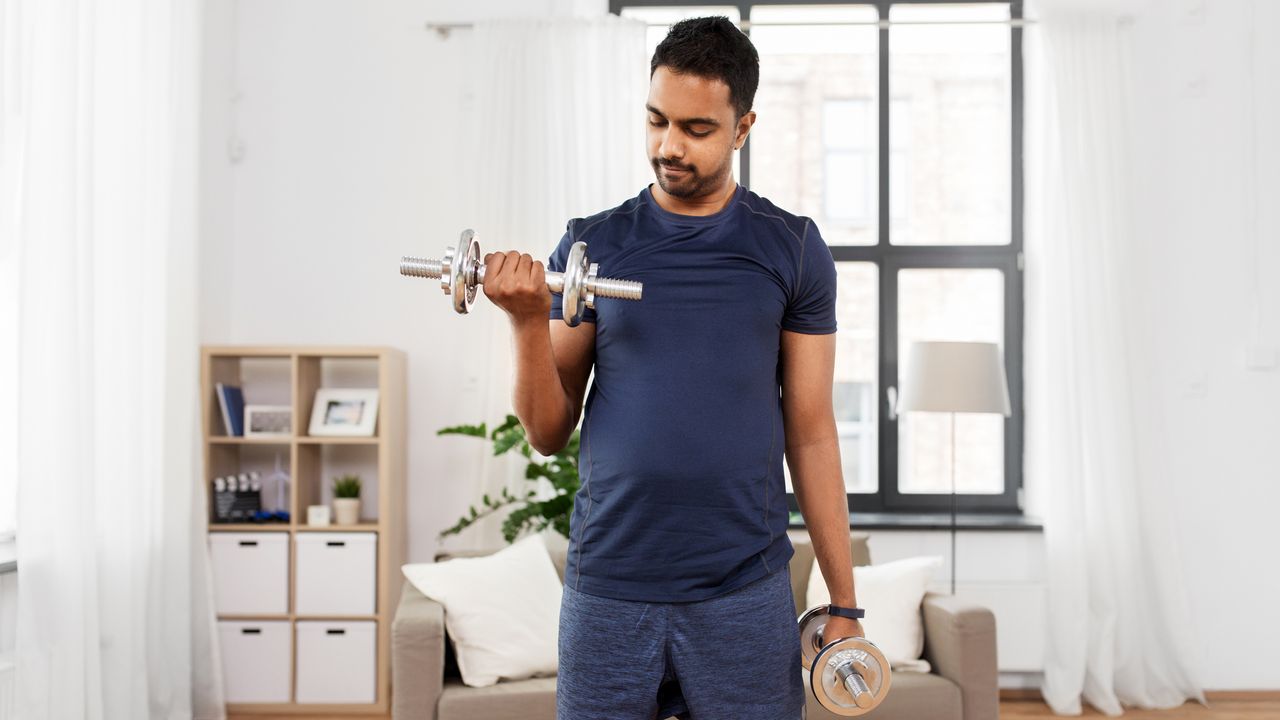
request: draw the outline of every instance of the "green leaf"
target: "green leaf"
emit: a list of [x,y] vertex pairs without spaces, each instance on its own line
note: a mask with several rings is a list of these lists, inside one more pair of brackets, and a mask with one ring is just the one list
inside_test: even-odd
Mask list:
[[437,436],[450,435],[462,435],[483,438],[487,437],[486,425],[482,423],[478,425],[462,425],[447,427],[437,431]]
[[523,428],[519,432],[513,431],[508,431],[502,434],[498,435],[494,438],[494,456],[500,455],[508,451],[524,440]]
[[545,477],[556,490],[554,496],[540,501],[536,489],[514,494],[504,487],[496,498],[488,493],[482,496],[483,512],[478,512],[474,505],[454,526],[441,531],[440,537],[460,532],[500,509],[514,506],[502,522],[502,533],[507,542],[514,542],[521,534],[533,531],[542,531],[549,527],[568,537],[574,499],[580,487],[578,460],[580,449],[580,435],[577,430],[572,434],[566,447],[544,460],[533,461],[533,451],[528,442],[526,431],[514,415],[508,414],[502,423],[488,433],[486,424],[457,426],[438,431],[439,435],[451,434],[487,438],[494,442],[494,455],[500,455],[516,448],[528,461],[524,472],[526,480],[534,482]]

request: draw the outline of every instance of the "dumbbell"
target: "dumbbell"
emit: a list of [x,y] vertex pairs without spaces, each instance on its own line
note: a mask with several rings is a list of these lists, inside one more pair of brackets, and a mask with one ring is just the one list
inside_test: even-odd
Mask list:
[[887,695],[891,682],[890,664],[882,651],[870,641],[860,637],[825,639],[823,633],[829,614],[827,605],[819,605],[809,610],[799,618],[803,667],[810,672],[810,688],[821,705],[835,714],[843,716],[857,716],[872,711]]
[[[550,292],[563,295],[564,320],[570,327],[579,325],[586,308],[594,309],[596,297],[602,297],[641,301],[643,283],[597,276],[598,264],[589,263],[585,242],[578,241],[571,246],[564,272],[545,272],[547,286]],[[479,243],[474,230],[463,230],[457,247],[448,247],[442,260],[431,260],[407,256],[401,257],[400,274],[407,276],[440,279],[445,294],[450,296],[456,313],[466,314],[474,301],[478,286],[484,284],[485,266],[482,262]]]

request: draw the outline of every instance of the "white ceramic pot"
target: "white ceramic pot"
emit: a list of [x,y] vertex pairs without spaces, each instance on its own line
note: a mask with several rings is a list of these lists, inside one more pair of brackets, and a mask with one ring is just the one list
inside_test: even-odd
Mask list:
[[360,515],[360,498],[334,498],[333,503],[335,525],[353,525],[358,524]]

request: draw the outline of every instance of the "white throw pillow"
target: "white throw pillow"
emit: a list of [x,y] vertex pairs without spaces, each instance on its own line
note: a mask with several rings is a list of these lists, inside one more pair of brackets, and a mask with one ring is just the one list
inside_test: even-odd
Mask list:
[[[867,638],[882,650],[893,668],[928,670],[927,662],[921,660],[924,640],[920,607],[928,582],[943,561],[940,556],[910,558],[881,564],[854,567],[854,588],[859,606],[867,612],[862,624]],[[830,603],[829,592],[818,563],[814,561],[807,591],[807,607]]]
[[557,671],[558,627],[562,587],[541,535],[533,534],[492,555],[474,558],[457,558],[436,563],[406,564],[401,568],[405,576],[422,594],[444,605],[446,629],[453,642],[462,679],[467,686],[481,687],[494,685],[500,680],[554,675]]

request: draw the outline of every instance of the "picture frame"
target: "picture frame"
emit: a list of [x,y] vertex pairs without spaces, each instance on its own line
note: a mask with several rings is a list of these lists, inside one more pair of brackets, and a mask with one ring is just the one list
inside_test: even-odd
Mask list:
[[316,392],[309,424],[309,435],[317,436],[373,437],[376,430],[379,400],[378,389],[328,388],[320,388]]
[[244,437],[291,437],[293,432],[292,411],[291,406],[265,405],[246,405],[244,409]]

